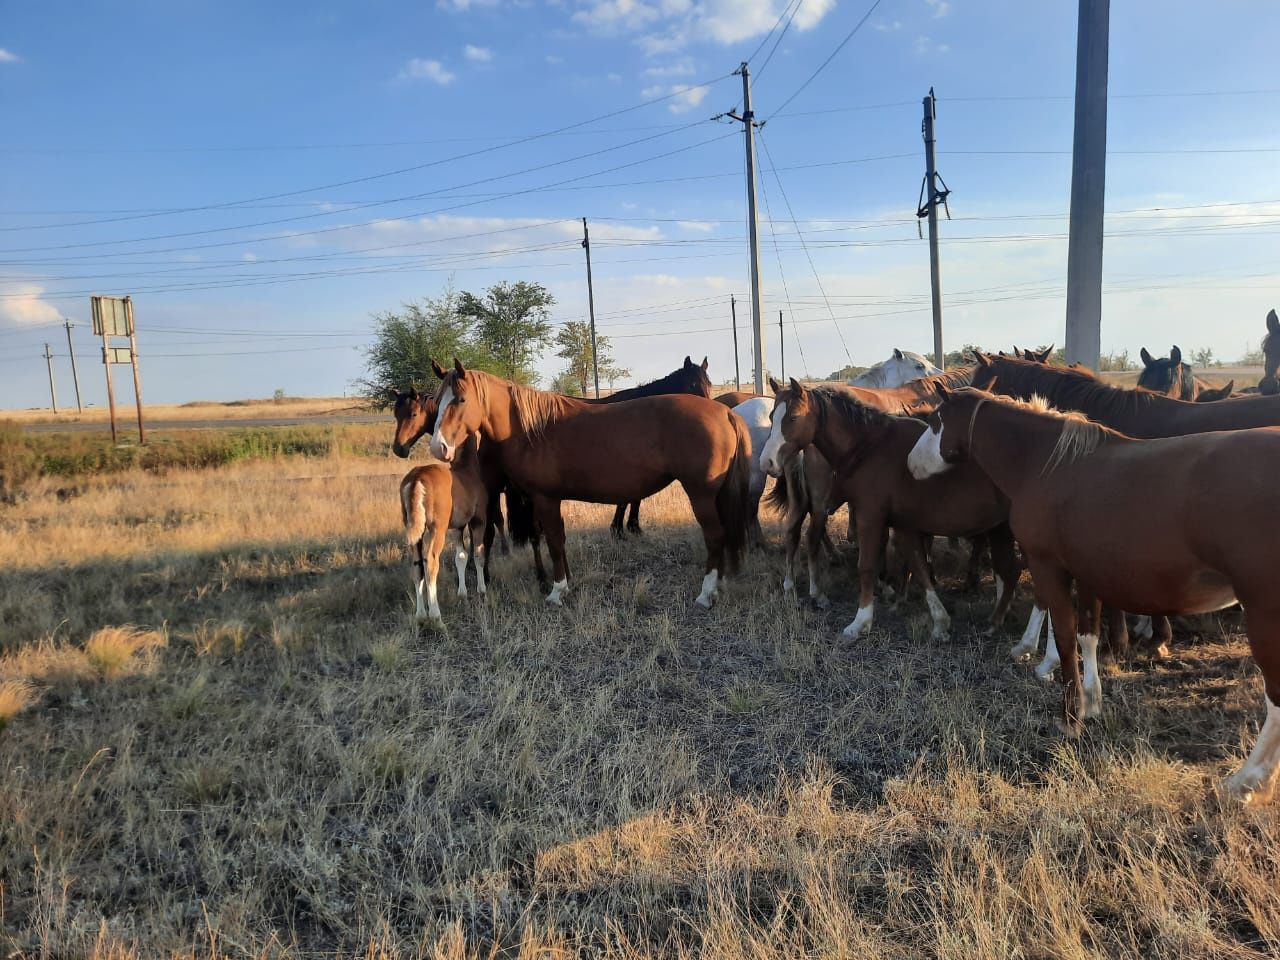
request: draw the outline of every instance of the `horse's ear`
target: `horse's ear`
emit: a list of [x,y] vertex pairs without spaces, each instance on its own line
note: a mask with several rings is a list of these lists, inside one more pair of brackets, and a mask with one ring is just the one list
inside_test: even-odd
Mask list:
[[1140,356],[1145,366],[1150,366],[1154,361],[1154,360],[1144,345],[1140,350]]
[[770,387],[775,395],[779,394],[783,389],[776,379],[769,375],[768,382]]
[[985,367],[990,366],[992,362],[991,358],[981,350],[974,348],[972,351],[974,357],[976,361],[980,366]]
[[1180,349],[1176,344],[1171,349],[1169,360],[1174,364],[1180,364],[1182,361],[1182,357]]
[[1275,309],[1271,309],[1267,315],[1266,320],[1266,324],[1269,332],[1274,333],[1280,333],[1280,320]]
[[1218,388],[1213,388],[1202,390],[1196,398],[1197,402],[1214,402],[1228,398],[1234,390],[1234,380],[1230,380],[1225,386]]
[[1051,357],[1056,344],[1051,344],[1034,357],[1039,362],[1044,363],[1048,363]]
[[401,395],[399,390],[395,388],[390,388],[388,391],[388,395],[392,401],[394,403],[398,401]]
[[431,364],[432,370],[436,377],[442,380],[446,377],[446,372],[435,358],[431,358]]
[[789,379],[789,386],[795,395],[802,396],[805,392],[805,388],[793,377]]
[[409,398],[413,400],[417,400],[420,396],[418,390],[417,392],[416,386],[411,384],[410,390],[408,394]]
[[903,360],[903,355],[900,349],[895,347],[894,350],[894,360]]
[[938,384],[935,390],[941,404],[942,403],[946,403],[952,398],[952,391],[942,384]]
[[690,356],[686,355],[684,359],[684,364],[685,368],[694,366]]
[[704,359],[701,364],[701,368],[704,373],[708,370],[708,357],[704,355]]
[[458,379],[465,379],[466,374],[466,370],[465,368],[456,356],[454,359],[454,368]]

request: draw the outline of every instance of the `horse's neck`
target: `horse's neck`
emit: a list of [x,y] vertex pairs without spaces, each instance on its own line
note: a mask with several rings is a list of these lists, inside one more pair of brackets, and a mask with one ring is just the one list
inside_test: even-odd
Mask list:
[[854,469],[883,436],[883,428],[875,427],[871,428],[855,426],[833,411],[829,412],[816,430],[814,444],[838,473],[846,473]]
[[1014,499],[1029,480],[1039,476],[1052,453],[1061,433],[1064,421],[1043,417],[1029,416],[999,403],[984,403],[974,420],[972,409],[962,422],[945,424],[945,429],[959,429],[970,434],[970,460],[978,464],[996,486],[1010,499]]
[[870,388],[881,388],[885,386],[886,378],[884,369],[882,365],[877,365],[864,372],[853,379],[851,385],[856,386]]

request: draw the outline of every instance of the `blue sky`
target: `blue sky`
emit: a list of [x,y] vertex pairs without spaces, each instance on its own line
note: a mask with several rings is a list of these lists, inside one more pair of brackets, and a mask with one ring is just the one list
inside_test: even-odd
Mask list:
[[[687,354],[709,357],[715,380],[733,377],[728,297],[747,297],[742,144],[737,126],[710,118],[737,105],[741,82],[729,73],[759,48],[787,0],[389,0],[357,4],[216,2],[0,3],[0,102],[6,130],[0,150],[0,408],[47,404],[43,343],[66,355],[61,318],[72,319],[87,400],[103,402],[102,372],[88,328],[89,292],[134,294],[148,401],[339,393],[360,373],[372,313],[455,286],[477,291],[501,279],[539,280],[556,294],[558,322],[585,316],[586,294],[578,217],[591,218],[598,326],[640,380],[667,373]],[[777,310],[784,310],[787,372],[816,374],[931,344],[927,253],[913,218],[923,168],[919,98],[937,87],[939,169],[954,193],[941,251],[947,344],[1062,342],[1076,7],[1071,1],[884,0],[845,48],[780,110],[869,8],[871,0],[804,0],[771,59],[772,39],[753,59],[755,109],[762,119],[762,253],[770,366],[777,371]],[[1104,350],[1206,346],[1231,359],[1258,342],[1275,290],[1280,202],[1273,39],[1280,34],[1280,7],[1262,0],[1230,0],[1210,7],[1148,2],[1112,5]],[[739,303],[741,367],[749,370],[748,305]],[[64,403],[71,389],[63,356],[54,365]],[[539,369],[552,376],[560,362],[548,351]]]

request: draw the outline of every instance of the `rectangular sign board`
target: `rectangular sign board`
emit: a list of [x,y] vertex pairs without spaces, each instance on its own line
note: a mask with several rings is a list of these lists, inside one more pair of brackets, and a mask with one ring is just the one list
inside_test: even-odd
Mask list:
[[91,296],[93,331],[95,335],[118,336],[133,336],[133,325],[132,306],[129,297]]
[[104,363],[127,364],[132,362],[131,347],[116,347],[112,346],[104,350]]

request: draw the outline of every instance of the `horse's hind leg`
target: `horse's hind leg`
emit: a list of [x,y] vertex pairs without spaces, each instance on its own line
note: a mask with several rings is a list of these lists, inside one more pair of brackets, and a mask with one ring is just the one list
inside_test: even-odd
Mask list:
[[[510,546],[504,523],[504,518],[501,502],[502,490],[498,488],[488,493],[487,497],[484,539],[486,563],[496,534],[501,554],[507,557],[510,553]],[[484,573],[488,576],[487,565]]]
[[442,620],[438,599],[437,583],[440,566],[440,559],[447,535],[447,524],[439,521],[434,527],[429,527],[427,533],[430,539],[426,554],[426,588],[428,604],[428,614],[431,620],[439,624]]
[[1078,630],[1079,644],[1083,662],[1083,677],[1084,715],[1086,719],[1102,715],[1103,694],[1098,659],[1099,636],[1102,610],[1101,601],[1078,586]]
[[424,595],[426,575],[426,566],[423,540],[420,538],[415,546],[416,561],[412,564],[412,577],[415,589],[415,599],[416,603],[415,618],[420,621],[427,618],[427,609],[424,603]]
[[1060,657],[1059,666],[1063,687],[1063,704],[1060,723],[1067,736],[1078,736],[1081,726],[1084,706],[1077,650],[1077,626],[1075,605],[1071,593],[1071,576],[1052,561],[1042,560],[1030,554],[1027,559],[1036,587],[1037,595],[1045,601],[1057,641],[1057,648],[1054,652]]
[[827,530],[827,516],[824,508],[810,510],[809,525],[806,535],[806,550],[809,580],[809,597],[819,607],[825,607],[828,602],[821,589],[819,573],[821,554],[824,541],[828,541]]
[[1280,630],[1277,626],[1278,611],[1266,611],[1263,606],[1244,601],[1251,651],[1264,679],[1265,721],[1246,762],[1223,783],[1227,792],[1245,804],[1265,802],[1271,800],[1280,767]]
[[843,636],[858,637],[872,626],[874,615],[874,593],[881,560],[887,543],[888,528],[883,517],[877,514],[860,514],[856,517],[859,548],[858,562],[859,584],[859,606],[854,620],[843,629]]
[[486,596],[487,586],[488,544],[485,533],[488,528],[487,520],[482,516],[476,516],[470,521],[469,526],[473,551],[476,555],[475,562],[477,585],[477,593],[482,597]]
[[641,535],[642,531],[639,520],[640,508],[640,501],[635,501],[630,504],[630,510],[627,525],[627,531],[634,535]]
[[469,555],[466,545],[467,527],[457,529],[457,545],[455,555],[455,562],[458,578],[457,596],[461,598],[468,597],[466,582],[466,571]]
[[1101,647],[1104,661],[1117,662],[1123,662],[1128,659],[1130,651],[1129,632],[1125,612],[1107,604],[1104,608],[1103,618],[1106,624],[1106,641]]
[[924,538],[917,533],[897,530],[894,535],[904,553],[910,570],[919,581],[925,592],[926,601],[932,620],[932,636],[935,641],[942,641],[948,639],[951,622],[949,615],[937,594],[935,585],[924,551]]
[[1001,626],[1011,604],[1019,578],[1020,570],[1010,528],[1006,525],[1002,525],[985,535],[990,547],[996,593],[991,625],[993,631]]
[[696,493],[686,488],[693,511],[702,531],[707,551],[706,570],[701,590],[695,602],[710,610],[717,598],[720,572],[723,568],[725,536],[717,508],[715,494],[705,489]]
[[[568,590],[568,580],[569,572],[565,548],[565,531],[561,508],[561,501],[540,496],[534,498],[535,514],[537,521],[545,536],[552,563],[553,582],[551,591],[546,598],[549,603],[558,606],[562,605],[564,595]],[[538,554],[535,548],[535,559]]]
[[624,528],[624,520],[627,504],[618,504],[615,509],[615,513],[610,525],[610,529],[614,538],[620,540],[625,539]]

